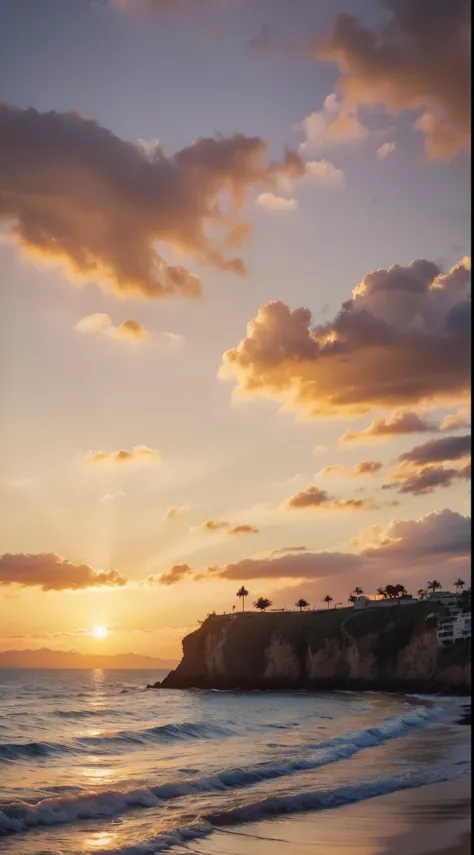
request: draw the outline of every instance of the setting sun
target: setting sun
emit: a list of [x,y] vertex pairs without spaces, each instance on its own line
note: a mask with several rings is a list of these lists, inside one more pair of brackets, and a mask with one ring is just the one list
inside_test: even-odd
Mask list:
[[98,625],[93,628],[92,633],[93,637],[99,639],[101,639],[107,637],[108,633],[108,632],[106,627],[102,625]]

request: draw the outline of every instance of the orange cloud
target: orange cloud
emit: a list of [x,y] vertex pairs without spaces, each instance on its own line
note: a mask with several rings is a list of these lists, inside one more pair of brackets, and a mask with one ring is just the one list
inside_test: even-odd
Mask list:
[[327,491],[322,490],[315,486],[311,486],[293,496],[287,501],[287,507],[293,509],[318,509],[339,510],[343,511],[348,510],[373,510],[377,508],[372,499],[343,499],[330,496]]
[[325,467],[317,474],[324,476],[339,475],[345,477],[356,477],[375,474],[382,468],[382,463],[374,461],[364,461],[352,467],[347,467],[340,465],[334,465]]
[[340,443],[361,442],[390,438],[394,436],[422,432],[434,432],[438,430],[437,425],[423,418],[415,412],[411,412],[402,410],[397,410],[389,416],[385,418],[381,417],[375,419],[366,428],[359,432],[353,429],[347,430],[340,438]]
[[16,584],[25,587],[36,586],[45,591],[77,590],[107,586],[112,587],[121,587],[127,584],[127,579],[116,570],[106,571],[94,569],[87,565],[76,565],[56,554],[40,553],[42,554],[5,554],[0,557],[0,585]]
[[161,461],[161,457],[158,451],[152,449],[145,446],[136,446],[129,451],[123,450],[112,452],[101,452],[90,453],[86,458],[86,463],[91,465],[104,464],[116,464],[135,463],[139,462],[144,463],[156,463]]
[[208,520],[201,525],[201,530],[211,532],[228,528],[229,526],[229,522],[224,520]]
[[374,108],[382,106],[392,113],[415,110],[418,114],[413,127],[425,134],[425,149],[429,157],[451,159],[468,148],[470,136],[470,0],[452,0],[448,2],[389,0],[390,20],[374,28],[365,27],[352,15],[345,13],[337,15],[328,32],[312,42],[312,54],[317,60],[337,62],[341,74],[336,87],[346,111],[360,106]]
[[42,112],[0,104],[0,156],[4,177],[1,217],[22,249],[45,259],[61,262],[82,279],[94,281],[117,294],[159,298],[175,295],[197,299],[201,294],[200,279],[181,266],[170,266],[158,252],[157,244],[190,256],[195,262],[239,274],[246,273],[241,258],[227,256],[227,248],[247,235],[251,227],[237,216],[250,190],[273,190],[283,178],[290,182],[307,174],[306,166],[297,153],[287,149],[282,161],[268,161],[265,140],[238,133],[228,138],[200,138],[168,158],[158,144],[150,148],[124,141],[96,122],[84,119],[77,113]]
[[169,586],[176,584],[194,574],[188,564],[181,564],[179,565],[174,565],[168,569],[165,573],[159,576],[155,576],[153,575],[148,577],[147,582],[151,584],[157,583],[162,585]]
[[313,327],[311,313],[307,308],[290,309],[284,302],[276,301],[261,307],[256,317],[248,324],[246,337],[235,347],[225,353],[219,377],[236,381],[236,394],[249,397],[269,397],[281,401],[284,407],[307,417],[359,415],[374,409],[419,403],[458,400],[470,390],[470,306],[468,289],[470,278],[470,259],[464,259],[445,275],[434,262],[418,259],[407,266],[395,265],[387,270],[376,270],[366,276],[353,291],[352,299],[344,303],[334,320]]
[[235,535],[244,534],[259,534],[259,529],[253,526],[246,524],[241,524],[232,527],[228,530],[227,534],[231,536]]

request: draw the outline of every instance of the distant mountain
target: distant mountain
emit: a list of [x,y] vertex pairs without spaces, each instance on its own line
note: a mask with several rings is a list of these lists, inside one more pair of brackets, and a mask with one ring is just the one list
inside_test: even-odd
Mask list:
[[76,651],[62,651],[43,648],[32,650],[11,650],[0,652],[0,668],[27,668],[98,669],[168,670],[176,667],[178,661],[169,659],[162,659],[133,653],[115,654],[83,654]]

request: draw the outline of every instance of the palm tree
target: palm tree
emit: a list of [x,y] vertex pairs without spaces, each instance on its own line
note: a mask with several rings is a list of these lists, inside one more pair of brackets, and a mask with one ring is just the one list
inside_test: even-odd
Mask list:
[[329,610],[330,603],[333,602],[333,598],[329,595],[327,594],[323,599],[323,601],[327,603],[328,608]]
[[454,586],[457,590],[462,592],[466,584],[462,579],[458,578],[453,584],[454,584]]
[[360,597],[364,593],[362,588],[358,587],[355,587],[353,593],[358,597]]
[[264,611],[272,605],[272,603],[268,598],[260,597],[254,602],[254,607],[263,612]]
[[358,598],[355,594],[350,594],[347,601],[353,604],[356,602],[357,602]]
[[437,591],[437,590],[441,590],[443,586],[440,582],[435,579],[436,580],[429,581],[427,584],[427,589],[433,593]]
[[295,606],[299,609],[300,613],[301,613],[303,609],[309,607],[309,603],[304,598],[300,598],[295,604]]
[[237,591],[237,596],[242,599],[242,610],[244,613],[245,607],[245,599],[249,594],[248,590],[243,586]]
[[425,589],[419,589],[417,592],[418,595],[420,599],[424,599],[425,598],[427,594],[427,590]]
[[383,599],[387,599],[388,597],[387,590],[381,587],[380,587],[378,588],[377,589],[377,595],[383,598]]

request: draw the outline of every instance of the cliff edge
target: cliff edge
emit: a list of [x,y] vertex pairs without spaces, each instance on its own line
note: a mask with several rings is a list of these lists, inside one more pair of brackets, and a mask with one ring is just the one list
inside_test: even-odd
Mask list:
[[196,630],[183,639],[183,657],[178,667],[167,676],[158,688],[276,689],[369,689],[389,691],[409,691],[469,693],[471,684],[470,639],[444,649],[438,649],[436,634],[438,604],[425,602],[407,606],[396,603],[391,607],[358,612],[351,608],[318,612],[212,615]]

